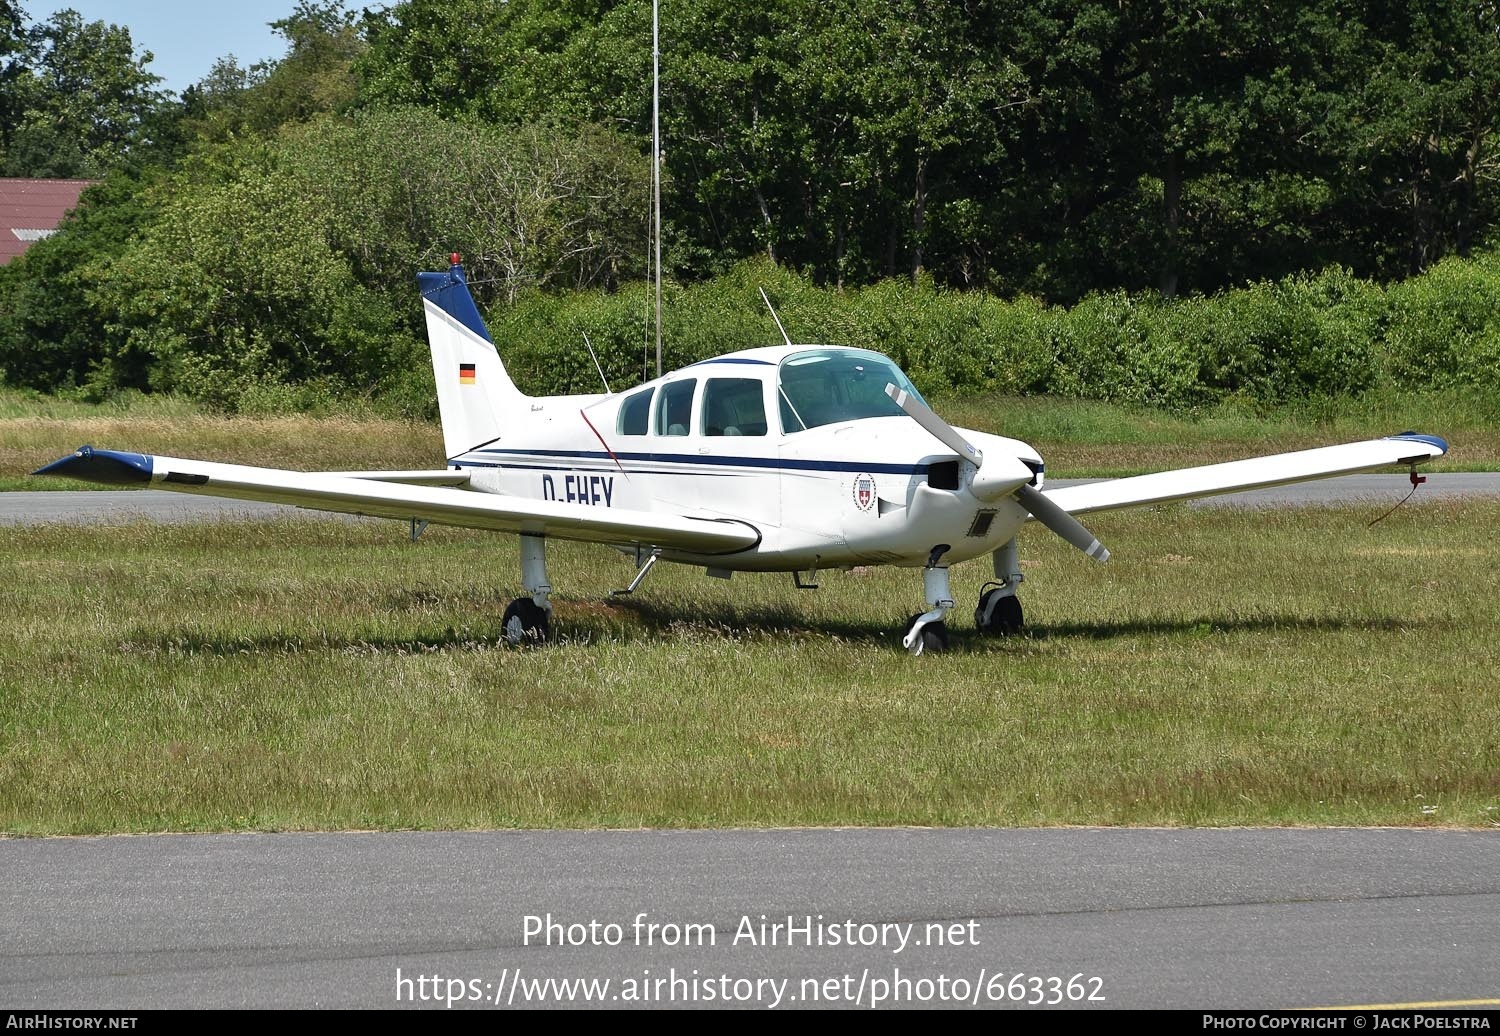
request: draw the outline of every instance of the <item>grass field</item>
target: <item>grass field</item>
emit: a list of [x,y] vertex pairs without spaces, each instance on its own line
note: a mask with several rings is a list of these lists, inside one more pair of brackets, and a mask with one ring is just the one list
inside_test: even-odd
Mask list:
[[92,406],[0,389],[0,490],[91,489],[87,484],[63,479],[32,479],[28,473],[84,444],[138,452],[305,470],[416,469],[444,467],[441,431],[435,423],[398,421],[369,415],[338,417],[294,415],[260,417],[211,415],[173,398],[136,396],[119,405]]
[[1035,529],[1023,541],[1029,633],[1014,639],[980,639],[968,618],[987,565],[957,567],[954,651],[913,660],[900,650],[895,629],[921,602],[918,573],[886,569],[826,577],[819,593],[796,592],[789,578],[741,576],[726,584],[693,570],[661,565],[634,600],[605,605],[604,592],[629,578],[629,562],[599,547],[553,546],[559,644],[539,650],[499,646],[499,614],[519,583],[515,538],[434,528],[413,545],[399,523],[300,520],[196,526],[8,529],[0,576],[0,830],[23,834],[172,830],[813,825],[1291,824],[1500,825],[1500,584],[1493,541],[1500,503],[1408,506],[1369,530],[1370,509],[1267,513],[1175,508],[1095,516],[1090,523],[1116,554],[1101,567]]
[[[933,400],[938,411],[956,425],[1017,437],[1039,448],[1053,477],[1133,474],[1381,436],[1410,429],[1446,436],[1454,451],[1432,470],[1500,470],[1500,413],[1484,395],[1421,393],[1288,408],[1264,413],[1227,406],[1199,415],[1178,415],[1111,404],[1046,398],[968,397]],[[92,406],[0,389],[0,490],[89,488],[71,480],[30,478],[27,473],[83,444],[148,453],[307,470],[441,468],[444,459],[440,431],[435,423],[397,421],[369,415],[345,417],[228,417],[208,415],[177,399],[137,396],[117,405]]]

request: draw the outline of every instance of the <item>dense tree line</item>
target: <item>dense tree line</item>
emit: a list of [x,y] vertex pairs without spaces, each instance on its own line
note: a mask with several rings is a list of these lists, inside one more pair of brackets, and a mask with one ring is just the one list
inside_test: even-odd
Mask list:
[[[1109,287],[1202,291],[1335,263],[1378,278],[1403,276],[1470,247],[1496,219],[1494,138],[1500,103],[1500,13],[1488,0],[1442,0],[1420,5],[1340,0],[1140,0],[970,0],[960,3],[771,0],[747,6],[716,0],[670,0],[663,8],[663,104],[677,263],[687,272],[707,272],[756,251],[833,283],[929,270],[940,283],[1030,292],[1066,301]],[[365,22],[370,47],[359,63],[367,98],[509,123],[560,115],[607,123],[640,135],[648,124],[649,4],[643,0],[408,0]]]
[[[736,285],[752,256],[796,277],[833,315],[842,297],[889,300],[891,326],[945,312],[1063,313],[1062,303],[1103,334],[1119,332],[1114,355],[1157,367],[1138,396],[1182,405],[1241,388],[1260,398],[1361,389],[1360,378],[1264,361],[1299,348],[1258,339],[1240,381],[1216,370],[1211,335],[1184,332],[1195,356],[1156,348],[1189,324],[1235,338],[1235,320],[1141,317],[1156,312],[1231,314],[1238,298],[1295,343],[1309,308],[1297,284],[1363,284],[1361,298],[1450,258],[1485,252],[1497,223],[1500,7],[1494,0],[1438,0],[1417,6],[1372,0],[1142,0],[980,0],[862,4],[847,0],[663,0],[663,110],[668,272],[683,286],[719,276]],[[64,229],[0,272],[0,373],[13,385],[177,390],[227,406],[287,404],[354,392],[421,409],[429,398],[412,276],[458,250],[497,322],[557,306],[548,293],[585,290],[566,306],[618,325],[622,289],[645,274],[650,61],[650,0],[409,0],[357,15],[335,0],[303,0],[275,26],[288,45],[282,58],[243,69],[230,57],[178,98],[163,92],[125,30],[64,12],[34,24],[17,0],[0,0],[0,172],[102,179]],[[733,342],[750,323],[714,308],[695,340]],[[1340,326],[1379,340],[1389,313]],[[1080,353],[1038,344],[1014,363]],[[979,385],[943,360],[924,369]],[[1190,370],[1208,395],[1183,387]],[[1055,377],[1030,387],[1067,391]]]

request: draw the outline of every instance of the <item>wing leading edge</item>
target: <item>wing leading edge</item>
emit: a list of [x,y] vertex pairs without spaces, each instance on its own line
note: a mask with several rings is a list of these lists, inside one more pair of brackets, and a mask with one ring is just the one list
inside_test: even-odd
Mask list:
[[1066,487],[1044,491],[1044,495],[1071,514],[1084,513],[1197,498],[1297,483],[1397,466],[1411,465],[1443,456],[1449,447],[1446,441],[1436,436],[1407,433],[1379,439]]
[[[596,543],[656,546],[699,554],[730,554],[752,548],[760,542],[760,531],[746,522],[526,499],[439,486],[402,484],[336,473],[301,472],[102,450],[86,446],[34,473],[84,480],[292,505],[303,508],[537,535]],[[418,475],[422,473],[369,473],[365,475]]]

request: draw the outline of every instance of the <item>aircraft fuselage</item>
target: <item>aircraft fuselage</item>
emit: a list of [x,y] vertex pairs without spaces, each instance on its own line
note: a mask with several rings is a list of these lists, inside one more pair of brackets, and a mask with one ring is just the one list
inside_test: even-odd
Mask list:
[[[1029,514],[1009,496],[984,501],[970,491],[975,466],[958,458],[908,417],[895,415],[840,419],[836,413],[801,415],[782,394],[776,360],[796,351],[770,348],[698,364],[626,392],[609,395],[533,398],[505,436],[449,460],[450,466],[472,471],[471,488],[515,497],[744,521],[761,530],[761,542],[750,549],[719,557],[664,551],[663,558],[730,570],[789,571],[873,564],[926,566],[935,545],[948,544],[942,563],[953,563],[992,552],[1014,536]],[[1034,449],[1018,440],[963,431],[986,456],[1017,458],[1017,479],[1041,483],[1041,462]]]

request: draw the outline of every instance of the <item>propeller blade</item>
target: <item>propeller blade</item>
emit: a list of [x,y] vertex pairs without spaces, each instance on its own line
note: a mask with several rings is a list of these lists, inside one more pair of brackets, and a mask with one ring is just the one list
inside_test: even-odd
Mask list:
[[1037,520],[1094,560],[1101,562],[1107,561],[1110,553],[1086,527],[1069,513],[1038,490],[1028,485],[1024,485],[1015,491],[1015,497],[1021,505],[1026,507]]
[[[1096,561],[1105,562],[1110,552],[1074,517],[1035,488],[1025,483],[1032,475],[1019,461],[1015,461],[1015,478],[997,473],[986,479],[983,471],[977,472],[971,490],[982,499],[993,499],[1009,491],[1042,524]],[[982,469],[983,453],[910,393],[888,382],[885,392],[903,411],[943,444]]]
[[960,456],[979,466],[983,464],[983,452],[968,442],[921,401],[906,391],[888,383],[884,391],[903,411],[942,443]]

